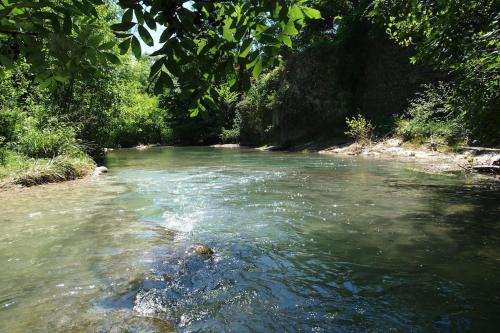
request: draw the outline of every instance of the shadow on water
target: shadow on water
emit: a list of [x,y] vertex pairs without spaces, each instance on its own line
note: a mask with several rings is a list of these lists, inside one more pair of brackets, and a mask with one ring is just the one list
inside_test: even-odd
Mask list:
[[426,203],[427,209],[421,212],[404,214],[391,223],[395,224],[411,220],[412,234],[419,236],[404,244],[399,244],[393,253],[412,253],[413,255],[396,264],[391,277],[400,280],[390,288],[390,294],[399,299],[390,301],[396,303],[413,304],[412,312],[421,316],[415,318],[413,323],[420,323],[426,330],[451,332],[462,331],[493,332],[500,323],[500,247],[500,184],[487,182],[458,185],[442,185],[428,184],[424,183],[392,184],[401,192],[408,190],[421,192],[420,196]]

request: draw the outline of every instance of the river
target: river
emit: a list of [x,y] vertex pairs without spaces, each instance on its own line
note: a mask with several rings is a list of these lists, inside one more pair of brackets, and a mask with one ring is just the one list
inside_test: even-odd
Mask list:
[[[121,150],[110,152],[106,162],[111,172],[96,179],[0,193],[0,332],[367,332],[493,332],[500,326],[500,185],[458,176],[431,175],[415,171],[411,163],[355,158],[231,149],[166,147],[143,151]],[[196,243],[207,244],[215,253],[210,256],[198,256],[189,249]]]

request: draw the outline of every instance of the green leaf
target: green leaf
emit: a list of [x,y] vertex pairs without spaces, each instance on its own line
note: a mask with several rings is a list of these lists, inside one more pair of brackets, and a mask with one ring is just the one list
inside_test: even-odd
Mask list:
[[304,14],[300,7],[296,5],[292,5],[294,6],[291,6],[288,13],[288,17],[292,20],[298,20],[303,18],[304,16]]
[[133,10],[130,8],[124,12],[122,19],[122,22],[126,23],[128,22],[132,22],[133,18]]
[[165,88],[172,88],[173,86],[173,82],[169,75],[166,72],[162,71],[161,72],[156,82],[154,90],[155,94],[159,95],[162,94]]
[[259,57],[255,64],[253,68],[252,74],[254,78],[257,78],[261,73],[263,68],[262,59]]
[[162,33],[160,37],[160,43],[164,43],[173,35],[173,31],[168,30],[170,29],[165,29]]
[[133,22],[121,22],[123,23],[119,23],[111,25],[110,28],[115,31],[127,31],[134,27],[137,24]]
[[145,11],[143,16],[147,26],[152,30],[155,31],[156,29],[156,22],[153,16],[149,13]]
[[161,69],[165,61],[165,59],[163,58],[161,58],[155,62],[151,67],[150,72],[150,78],[157,74]]
[[134,12],[137,20],[139,24],[143,25],[144,23],[144,17],[143,13],[141,9],[135,9]]
[[299,31],[297,30],[295,26],[294,21],[289,21],[286,25],[283,30],[283,34],[284,33],[288,35],[293,36],[299,34]]
[[285,36],[280,37],[280,39],[287,47],[292,48],[292,41],[290,37],[285,35]]
[[201,40],[197,42],[197,47],[196,54],[199,55],[202,53],[207,44],[207,41],[205,40]]
[[231,31],[231,27],[230,29],[233,20],[229,17],[227,19],[226,17],[225,23],[223,27],[223,36],[227,41],[232,42],[234,41],[234,37]]
[[100,50],[108,50],[113,48],[116,44],[114,40],[112,41],[110,41],[102,44],[97,48]]
[[115,54],[108,52],[103,52],[103,54],[108,61],[112,63],[117,65],[122,63],[121,62],[120,59]]
[[141,26],[143,25],[139,25],[138,28],[139,35],[146,45],[151,46],[151,47],[154,46],[154,41],[152,37],[145,27]]
[[311,19],[321,19],[321,13],[319,10],[308,7],[303,6],[302,9],[302,10],[307,17]]
[[193,108],[195,109],[191,109],[189,110],[190,114],[190,117],[193,118],[198,116],[199,114],[199,110],[200,112],[199,108]]
[[131,42],[131,46],[133,54],[134,54],[137,59],[141,58],[142,53],[141,46],[139,40],[136,36],[133,36]]
[[246,58],[251,49],[252,45],[252,39],[248,39],[244,41],[242,46],[241,47],[239,55],[239,57]]
[[120,54],[126,54],[130,47],[131,42],[131,38],[127,38],[118,45],[118,46],[120,50]]

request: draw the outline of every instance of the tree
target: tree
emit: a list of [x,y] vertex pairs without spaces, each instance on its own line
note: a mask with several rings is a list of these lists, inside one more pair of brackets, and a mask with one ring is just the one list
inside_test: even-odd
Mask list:
[[369,11],[370,16],[383,22],[390,37],[401,44],[413,47],[416,52],[410,61],[430,64],[439,70],[449,74],[455,90],[453,97],[456,109],[466,114],[476,136],[483,137],[488,133],[497,142],[499,137],[500,113],[499,107],[500,99],[500,4],[497,0],[435,0],[429,1],[375,0]]
[[8,0],[0,0],[0,64],[9,69],[20,58],[26,59],[42,87],[54,87],[56,82],[69,83],[74,74],[94,70],[100,65],[119,62],[118,58],[110,51],[115,44],[112,34],[106,34],[101,28],[109,13],[103,8],[96,8],[100,4],[104,3],[100,0],[69,1],[65,0],[38,0],[32,1]]
[[[233,89],[247,89],[250,84],[250,72],[256,78],[265,67],[276,64],[282,46],[292,47],[292,37],[298,34],[306,18],[315,19],[320,18],[320,12],[307,6],[306,0],[222,0],[218,1],[198,0],[193,1],[177,0],[117,0],[119,6],[124,10],[120,23],[115,23],[111,27],[122,41],[119,45],[121,52],[126,53],[130,48],[138,59],[142,54],[139,39],[148,45],[154,44],[149,30],[155,30],[160,24],[166,28],[159,41],[165,44],[152,55],[161,57],[151,66],[151,79],[156,80],[156,91],[160,92],[166,88],[179,87],[191,101],[189,108],[193,116],[199,112],[215,106],[216,90],[211,87],[212,83],[229,75]],[[108,50],[114,46],[113,40],[87,40],[81,44],[81,37],[84,28],[92,25],[99,17],[97,6],[102,5],[103,0],[36,0],[29,2],[18,0],[0,0],[0,19],[1,63],[5,66],[22,55],[36,68],[41,81],[48,85],[54,80],[66,82],[69,76],[67,72],[85,70],[103,62],[119,62],[118,58]],[[77,63],[67,62],[68,55],[77,52],[82,61]],[[46,58],[56,59],[62,64],[55,69],[47,63]]]

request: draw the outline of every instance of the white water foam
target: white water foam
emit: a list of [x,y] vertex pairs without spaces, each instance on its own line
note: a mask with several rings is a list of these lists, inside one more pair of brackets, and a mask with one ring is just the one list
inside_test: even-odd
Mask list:
[[195,224],[201,220],[203,216],[203,212],[179,213],[173,213],[168,211],[163,213],[162,217],[164,220],[164,226],[169,229],[179,232],[188,233],[192,231]]

